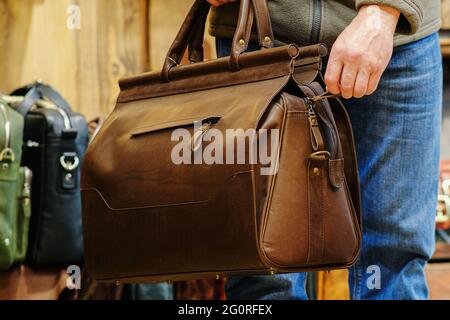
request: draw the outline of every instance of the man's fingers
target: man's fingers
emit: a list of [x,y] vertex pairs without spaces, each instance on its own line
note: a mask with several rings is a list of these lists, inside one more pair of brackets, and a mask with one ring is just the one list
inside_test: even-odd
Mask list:
[[383,73],[378,71],[371,74],[369,80],[368,79],[368,84],[366,92],[366,95],[370,95],[374,93],[377,89],[378,85],[382,75],[382,74]]
[[357,75],[353,91],[353,97],[359,98],[363,97],[366,93],[368,88],[369,76],[366,71],[360,69]]
[[355,84],[357,73],[358,73],[355,65],[346,63],[348,64],[344,65],[341,76],[340,83],[340,92],[342,97],[346,99],[350,99],[353,95],[353,92]]
[[342,63],[338,60],[331,60],[331,56],[327,66],[325,77],[325,83],[329,92],[333,94],[340,94],[340,83],[342,68]]
[[237,0],[206,0],[214,7],[218,7],[229,2],[234,2]]
[[220,5],[220,3],[216,0],[208,0],[206,1],[214,7],[219,7]]

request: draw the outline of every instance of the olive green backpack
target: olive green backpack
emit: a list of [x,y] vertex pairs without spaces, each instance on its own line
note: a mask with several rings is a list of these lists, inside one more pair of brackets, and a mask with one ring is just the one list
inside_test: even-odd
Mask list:
[[23,131],[24,121],[22,116],[7,105],[0,96],[0,270],[4,270],[9,268],[16,263],[20,263],[24,260],[27,248],[29,221],[31,212],[30,207],[30,191],[32,174],[28,168],[20,167],[23,140]]

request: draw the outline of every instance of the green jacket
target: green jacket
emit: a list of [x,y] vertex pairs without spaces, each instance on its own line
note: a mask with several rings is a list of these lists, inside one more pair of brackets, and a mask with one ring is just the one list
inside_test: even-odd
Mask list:
[[[394,40],[394,45],[397,46],[415,41],[435,32],[440,29],[440,0],[268,0],[272,23],[276,40],[285,43],[295,43],[302,45],[317,43],[324,43],[331,46],[337,37],[352,20],[355,16],[360,6],[367,4],[384,4],[398,9],[401,13]],[[210,21],[210,34],[216,37],[231,38],[234,33],[239,2],[224,5],[212,11]]]

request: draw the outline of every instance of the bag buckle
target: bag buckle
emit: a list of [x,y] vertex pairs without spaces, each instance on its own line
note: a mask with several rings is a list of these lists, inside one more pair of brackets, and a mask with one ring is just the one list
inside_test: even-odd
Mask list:
[[313,152],[310,156],[311,159],[322,159],[324,158],[328,160],[331,158],[331,153],[327,151],[316,151],[318,152]]
[[60,163],[63,168],[67,171],[73,171],[78,168],[79,164],[80,164],[80,160],[76,153],[64,153],[60,158]]
[[11,163],[15,162],[15,155],[14,151],[10,148],[4,148],[0,153],[0,163],[2,163],[2,165],[3,169],[7,169],[9,167],[9,163]]

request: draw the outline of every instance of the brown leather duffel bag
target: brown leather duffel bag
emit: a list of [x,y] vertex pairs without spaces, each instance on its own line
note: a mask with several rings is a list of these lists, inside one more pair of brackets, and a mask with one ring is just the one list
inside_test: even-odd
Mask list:
[[[102,281],[138,282],[191,279],[239,274],[263,274],[349,267],[357,260],[361,240],[359,185],[352,130],[346,111],[337,99],[327,99],[320,84],[316,82],[326,49],[321,44],[300,48],[296,44],[273,48],[273,38],[266,0],[242,0],[238,24],[230,57],[202,62],[202,40],[209,4],[203,0],[196,0],[167,56],[162,72],[149,73],[122,80],[118,104],[90,146],[84,161],[82,179],[85,256],[88,269],[95,279]],[[245,53],[255,19],[262,50]],[[188,45],[191,65],[178,65]]]

